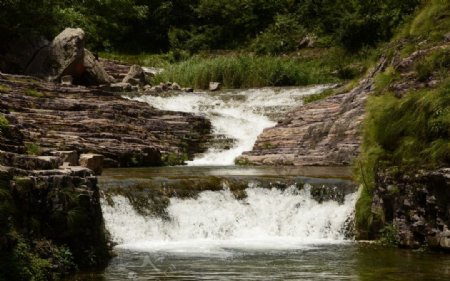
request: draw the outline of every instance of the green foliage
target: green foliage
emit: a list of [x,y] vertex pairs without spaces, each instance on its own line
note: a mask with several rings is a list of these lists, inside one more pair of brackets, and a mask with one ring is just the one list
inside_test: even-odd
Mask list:
[[395,226],[393,225],[386,225],[380,232],[380,243],[385,246],[394,247],[398,246],[400,241],[399,240],[398,232]]
[[33,143],[26,143],[25,146],[27,153],[27,154],[32,155],[40,155],[40,154],[42,150],[39,144]]
[[31,97],[39,98],[44,97],[44,94],[35,89],[29,88],[25,90],[24,94]]
[[0,129],[4,128],[8,126],[9,126],[9,122],[2,113],[0,116]]
[[435,72],[445,78],[447,74],[450,67],[450,49],[439,50],[435,51],[423,58],[415,65],[415,69],[417,73],[418,81],[424,82],[428,80]]
[[185,165],[185,161],[189,160],[189,158],[187,154],[185,153],[169,153],[162,156],[162,160],[164,164],[170,166]]
[[419,37],[417,36],[423,36],[431,39],[435,41],[441,41],[443,37],[450,29],[450,22],[448,19],[450,15],[450,2],[441,0],[429,0],[424,3],[423,7],[414,19],[412,24],[408,25],[406,29],[403,33],[403,35]]
[[245,88],[267,86],[288,86],[338,82],[338,80],[332,73],[330,66],[318,60],[297,58],[287,58],[267,56],[239,55],[222,55],[207,57],[196,56],[186,61],[172,65],[154,79],[154,83],[166,81],[175,81],[184,86],[189,86],[203,89],[207,89],[211,81],[220,82],[226,88]]
[[0,85],[0,92],[2,92],[6,93],[10,91],[11,89],[12,88],[7,85]]
[[[117,50],[138,52],[161,52],[185,50],[195,54],[200,50],[235,49],[249,46],[259,53],[274,54],[289,52],[296,49],[301,38],[306,34],[315,34],[319,45],[339,44],[351,51],[374,45],[381,41],[389,39],[397,25],[402,22],[404,17],[413,11],[420,0],[381,0],[377,1],[355,0],[351,1],[341,0],[302,1],[282,0],[273,1],[263,0],[160,0],[154,1],[112,0],[39,0],[35,1],[17,0],[0,1],[0,37],[4,40],[12,39],[18,35],[24,37],[43,35],[50,38],[66,27],[80,27],[85,30],[89,47],[95,51],[102,50]],[[415,26],[420,26],[420,20]]]
[[277,15],[273,24],[272,24],[264,31],[255,38],[251,44],[250,48],[258,54],[269,55],[276,55],[291,52],[297,50],[300,42],[306,35],[307,30],[299,24],[299,20],[293,15]]
[[389,67],[383,72],[378,74],[375,78],[375,87],[377,92],[383,92],[397,77],[398,79],[398,75],[393,67]]

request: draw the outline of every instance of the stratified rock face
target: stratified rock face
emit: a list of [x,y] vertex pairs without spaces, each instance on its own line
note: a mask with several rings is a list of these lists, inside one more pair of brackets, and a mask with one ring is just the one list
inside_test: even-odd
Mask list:
[[373,78],[384,66],[384,60],[355,89],[348,93],[336,95],[323,100],[299,107],[289,113],[285,119],[279,122],[277,126],[265,130],[258,138],[252,151],[245,153],[236,160],[240,163],[259,165],[332,166],[350,165],[359,152],[359,147],[362,141],[360,130],[364,115],[364,107],[365,101],[373,85]]
[[394,226],[397,231],[398,239],[400,246],[411,248],[417,248],[423,245],[427,245],[432,248],[450,250],[450,169],[446,168],[431,172],[421,171],[412,175],[389,173],[385,171],[377,174],[372,206],[372,212],[376,214],[383,214],[383,222],[376,222],[379,226],[379,230],[385,226],[390,224]]
[[[15,148],[8,151],[0,151],[0,191],[8,196],[2,197],[1,206],[14,206],[9,222],[1,225],[0,256],[2,261],[11,259],[17,245],[17,237],[23,237],[32,245],[45,241],[58,246],[67,247],[74,258],[74,261],[79,268],[93,268],[105,266],[111,256],[109,250],[108,241],[102,215],[97,179],[91,170],[81,167],[58,168],[64,159],[57,156],[34,156],[24,154],[26,150],[24,142],[25,138],[20,131],[21,127],[12,116],[8,115],[10,125],[2,125],[0,133],[0,148]],[[53,256],[53,252],[48,252],[42,257],[34,246],[29,249],[34,254],[48,261],[51,266],[48,271],[67,275],[66,268],[58,268],[58,256]]]
[[[22,76],[0,75],[0,85],[8,89],[1,93],[0,109],[7,114],[8,118],[16,120],[25,137],[25,141],[37,144],[45,155],[52,155],[52,152],[72,150],[80,153],[93,153],[105,155],[105,167],[151,166],[162,164],[162,155],[173,154],[186,154],[191,157],[195,153],[202,152],[205,148],[203,144],[209,139],[211,127],[210,122],[204,118],[185,113],[170,112],[156,110],[147,104],[129,100],[113,94],[94,89],[82,87],[72,87],[49,83]],[[9,146],[8,151],[15,149]]]

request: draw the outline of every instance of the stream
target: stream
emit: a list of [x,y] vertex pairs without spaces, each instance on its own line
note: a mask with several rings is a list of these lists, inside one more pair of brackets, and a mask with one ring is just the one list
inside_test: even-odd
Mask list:
[[133,98],[146,102],[159,109],[189,112],[205,116],[210,119],[213,127],[214,139],[206,152],[197,156],[185,166],[106,170],[99,180],[105,225],[114,242],[117,255],[103,272],[90,272],[76,275],[67,280],[105,281],[114,280],[450,280],[450,256],[444,254],[386,248],[367,242],[355,242],[353,229],[355,205],[359,195],[359,187],[351,179],[351,168],[338,167],[234,167],[234,159],[252,147],[258,135],[266,128],[274,126],[289,110],[302,105],[305,96],[320,92],[332,86],[318,86],[305,88],[270,88],[210,93],[170,93]]

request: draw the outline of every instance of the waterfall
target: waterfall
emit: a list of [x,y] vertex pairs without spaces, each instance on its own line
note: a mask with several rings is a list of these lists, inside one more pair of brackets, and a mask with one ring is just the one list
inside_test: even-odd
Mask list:
[[236,199],[232,192],[226,189],[219,191],[206,191],[199,193],[197,197],[181,199],[175,197],[171,198],[166,210],[169,218],[163,218],[156,216],[144,216],[137,213],[126,197],[119,195],[112,196],[113,204],[108,204],[103,200],[102,205],[106,226],[119,248],[137,251],[149,251],[220,253],[228,248],[237,249],[291,249],[300,248],[315,244],[332,243],[339,243],[345,241],[345,229],[353,213],[358,193],[347,194],[342,204],[331,200],[319,203],[312,197],[310,188],[306,187],[302,189],[292,186],[285,189],[267,188],[260,188],[250,184],[246,191],[247,197],[243,199]]
[[227,138],[233,140],[231,147],[220,147],[212,146],[206,153],[199,155],[192,161],[188,162],[188,165],[209,166],[233,165],[235,158],[239,156],[245,151],[251,150],[258,136],[266,128],[273,127],[280,118],[294,107],[302,105],[302,100],[305,96],[319,93],[333,86],[322,85],[313,87],[303,88],[267,88],[213,93],[209,92],[187,93],[173,93],[161,95],[148,95],[133,99],[145,102],[161,110],[179,111],[203,115],[211,121],[215,135],[219,138]]

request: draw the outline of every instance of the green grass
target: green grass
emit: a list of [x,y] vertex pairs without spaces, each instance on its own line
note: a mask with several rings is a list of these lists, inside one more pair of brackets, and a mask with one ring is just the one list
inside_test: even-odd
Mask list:
[[27,154],[32,155],[40,155],[40,154],[42,150],[40,146],[38,144],[34,143],[29,143],[25,144],[26,149],[27,153]]
[[445,0],[428,0],[425,5],[420,11],[412,22],[406,29],[407,35],[412,36],[423,36],[428,38],[434,41],[440,41],[443,39],[443,35],[450,31],[450,2]]
[[0,85],[0,92],[9,92],[11,89],[12,88],[7,85]]
[[334,89],[329,89],[317,94],[306,96],[303,100],[303,102],[305,105],[316,101],[324,99],[333,95],[337,93],[336,92]]
[[24,93],[26,95],[32,97],[40,98],[45,96],[44,93],[40,92],[39,91],[35,89],[29,88],[30,89],[26,89]]
[[9,126],[9,122],[4,115],[0,115],[0,128],[3,128]]
[[241,55],[224,55],[207,57],[195,56],[183,62],[169,66],[162,74],[156,76],[154,82],[173,81],[177,82],[183,86],[186,86],[203,89],[207,89],[210,81],[221,82],[224,88],[245,88],[271,86],[297,86],[313,84],[330,83],[339,81],[339,79],[332,73],[334,69],[319,60],[286,57],[256,56],[249,54]]

